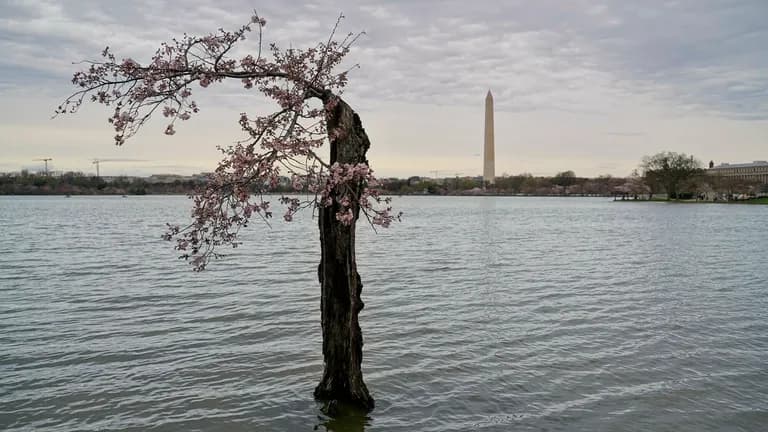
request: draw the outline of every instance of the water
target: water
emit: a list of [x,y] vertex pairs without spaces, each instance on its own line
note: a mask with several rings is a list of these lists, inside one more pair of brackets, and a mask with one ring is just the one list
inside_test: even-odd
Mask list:
[[280,431],[284,430],[385,431],[649,431],[756,431],[768,428],[768,206],[613,203],[606,199],[405,197],[395,202],[405,213],[404,223],[376,235],[363,225],[359,229],[359,269],[363,279],[364,374],[378,407],[367,416],[328,418],[310,396],[321,375],[317,231],[308,214],[298,224],[275,223],[271,230],[255,224],[246,231],[246,244],[202,274],[193,274],[160,237],[165,221],[184,221],[190,204],[184,197],[0,197],[0,431]]

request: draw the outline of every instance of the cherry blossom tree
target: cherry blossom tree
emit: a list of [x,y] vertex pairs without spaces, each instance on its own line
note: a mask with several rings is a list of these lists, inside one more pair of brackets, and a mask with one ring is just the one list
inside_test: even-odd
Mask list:
[[[212,258],[217,258],[221,247],[238,245],[238,232],[254,218],[269,222],[274,208],[282,205],[282,219],[290,223],[302,208],[312,208],[319,225],[321,253],[318,275],[321,286],[321,306],[324,365],[323,376],[314,393],[317,399],[338,401],[372,409],[374,402],[363,380],[361,368],[363,339],[357,316],[364,306],[361,296],[362,284],[355,263],[355,224],[362,213],[372,226],[387,227],[401,215],[392,213],[389,198],[382,197],[366,156],[370,143],[357,113],[341,98],[349,70],[336,71],[360,34],[336,37],[341,16],[328,40],[306,49],[283,50],[273,44],[264,47],[262,33],[267,21],[254,13],[249,23],[232,32],[223,30],[200,37],[187,35],[162,44],[147,65],[130,58],[118,59],[109,48],[103,50],[100,61],[86,62],[88,69],[75,73],[72,82],[79,88],[56,109],[57,114],[74,113],[87,101],[101,103],[113,109],[109,122],[115,130],[114,142],[119,146],[137,133],[152,116],[166,118],[165,134],[174,135],[178,126],[200,112],[192,94],[227,80],[237,80],[246,91],[255,91],[276,103],[276,111],[268,115],[255,116],[242,112],[238,120],[246,138],[221,150],[224,157],[204,187],[193,196],[192,221],[186,225],[169,225],[164,238],[175,242],[175,246],[197,271],[203,270]],[[289,177],[297,196],[284,195],[273,204],[268,193],[282,177]],[[234,46],[256,32],[255,53],[235,58]],[[324,161],[318,153],[319,147],[330,145],[330,158]]]

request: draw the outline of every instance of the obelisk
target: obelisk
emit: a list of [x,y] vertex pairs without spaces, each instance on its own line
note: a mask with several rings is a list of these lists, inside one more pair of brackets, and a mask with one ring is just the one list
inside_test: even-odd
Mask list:
[[494,118],[493,97],[489,89],[485,101],[485,122],[484,145],[484,163],[483,176],[484,184],[495,184],[495,174],[494,133]]

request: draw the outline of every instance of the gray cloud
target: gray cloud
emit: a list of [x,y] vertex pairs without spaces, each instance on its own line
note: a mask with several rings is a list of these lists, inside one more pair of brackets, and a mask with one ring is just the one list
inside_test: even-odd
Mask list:
[[[612,111],[618,102],[635,95],[661,101],[683,114],[691,112],[740,119],[768,119],[768,3],[763,0],[725,1],[709,0],[628,2],[619,0],[594,1],[576,0],[565,2],[555,0],[490,2],[482,1],[315,1],[261,2],[258,12],[268,19],[266,40],[303,47],[326,37],[340,10],[348,17],[342,29],[367,31],[348,61],[362,65],[354,74],[348,96],[373,107],[380,100],[443,105],[477,105],[489,87],[493,90],[499,110],[516,111],[553,110],[587,113]],[[8,0],[0,2],[0,94],[8,89],[28,88],[63,95],[69,91],[66,79],[75,69],[71,61],[96,57],[103,46],[110,44],[119,55],[146,58],[160,42],[182,33],[204,33],[220,27],[233,28],[247,20],[254,4],[248,0],[216,1],[189,0],[183,3],[158,0],[123,2],[88,0],[22,2]]]
[[605,135],[613,136],[632,137],[641,137],[647,135],[643,132],[606,132]]

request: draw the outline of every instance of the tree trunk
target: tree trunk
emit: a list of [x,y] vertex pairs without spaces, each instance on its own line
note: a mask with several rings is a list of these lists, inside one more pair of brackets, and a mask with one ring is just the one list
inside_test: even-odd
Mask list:
[[667,200],[677,199],[677,194],[675,185],[671,183],[670,182],[667,186],[668,196],[667,195]]
[[[313,393],[317,399],[346,403],[368,410],[374,408],[374,402],[363,380],[361,367],[363,339],[357,316],[364,306],[361,297],[362,283],[356,267],[355,250],[355,227],[360,207],[355,203],[352,208],[356,221],[347,226],[335,219],[339,206],[334,202],[332,206],[319,208],[319,226],[322,258],[317,272],[321,286],[321,315],[323,342],[324,370],[322,380]],[[367,163],[366,154],[370,143],[358,115],[343,101],[337,98],[334,107],[327,113],[326,117],[330,140],[330,163],[348,164]],[[334,96],[327,93],[322,98],[327,107]],[[360,194],[363,185],[359,184],[354,186]]]

